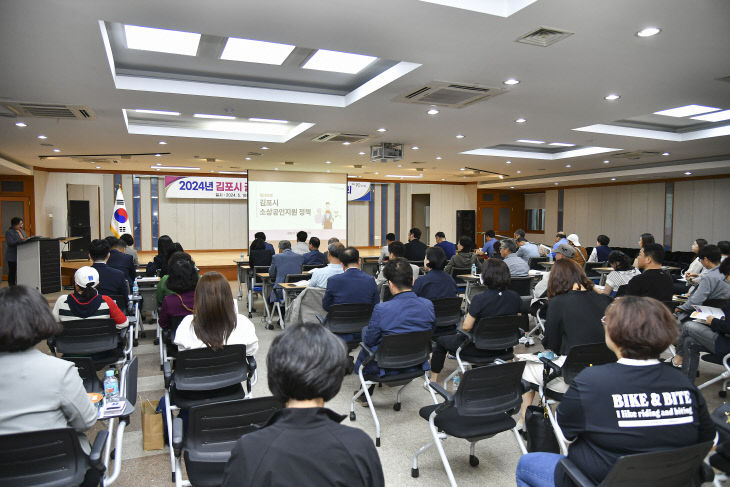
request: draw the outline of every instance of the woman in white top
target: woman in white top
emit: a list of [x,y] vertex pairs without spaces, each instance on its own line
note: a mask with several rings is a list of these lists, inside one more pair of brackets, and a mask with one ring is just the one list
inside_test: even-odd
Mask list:
[[613,291],[618,291],[619,287],[628,284],[633,277],[640,274],[639,270],[633,267],[631,259],[624,253],[615,249],[609,255],[607,261],[609,266],[615,268],[607,276],[603,290],[597,289],[598,292],[610,295]]
[[209,347],[215,349],[219,349],[226,345],[246,345],[246,354],[253,357],[259,346],[253,323],[243,315],[236,313],[235,308],[231,307],[233,299],[229,284],[223,275],[217,272],[208,272],[199,279],[195,290],[194,313],[185,317],[176,330],[174,341],[179,350],[185,350]]
[[[703,273],[705,269],[700,260],[698,256],[690,265],[685,274],[685,278],[687,279],[688,283],[693,284],[693,280]],[[691,251],[697,255],[699,255],[700,250],[707,245],[707,240],[701,238],[697,238],[693,243],[691,247]]]

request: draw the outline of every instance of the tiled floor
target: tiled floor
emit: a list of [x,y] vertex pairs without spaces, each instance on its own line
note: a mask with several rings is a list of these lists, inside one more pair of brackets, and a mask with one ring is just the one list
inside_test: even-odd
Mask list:
[[[414,480],[410,475],[413,452],[431,439],[427,423],[418,414],[418,409],[430,403],[430,397],[419,382],[414,382],[403,393],[401,411],[397,412],[392,409],[396,391],[387,388],[377,389],[373,397],[381,424],[382,446],[378,449],[385,474],[386,485],[397,485],[402,487],[447,485],[448,481],[436,451],[431,449],[419,458],[420,477]],[[445,441],[444,446],[459,486],[513,486],[515,469],[520,453],[514,437],[508,432],[477,443],[476,454],[480,459],[479,467],[470,467],[468,461],[469,445],[466,441],[452,438]],[[169,450],[147,451],[142,450],[141,415],[139,406],[132,417],[124,437],[121,475],[113,485],[121,487],[171,485]],[[152,344],[155,332],[149,325],[147,337],[141,339],[134,352],[140,359],[138,390],[138,405],[143,401],[159,399],[163,394],[163,380],[159,365],[158,348]],[[259,381],[254,390],[255,397],[268,395],[266,363],[264,359],[273,339],[281,330],[265,330],[261,314],[255,314],[253,319],[260,343],[258,354]],[[359,383],[355,375],[345,377],[340,393],[326,405],[338,413],[347,414],[352,391],[357,389]],[[361,428],[374,438],[374,424],[367,409],[356,406],[357,419],[354,423],[345,418],[343,424]],[[711,411],[723,402],[716,394],[721,385],[717,384],[703,391]],[[703,364],[698,384],[722,372],[718,367]],[[455,362],[447,359],[443,377],[454,369]],[[88,434],[92,438],[103,425],[99,424]],[[58,295],[47,295],[50,304],[54,303]],[[245,301],[239,301],[239,309],[245,310]],[[231,282],[232,289],[237,293],[237,283]],[[537,351],[538,345],[526,351]],[[521,346],[518,352],[526,352]],[[258,310],[262,303],[257,302]]]

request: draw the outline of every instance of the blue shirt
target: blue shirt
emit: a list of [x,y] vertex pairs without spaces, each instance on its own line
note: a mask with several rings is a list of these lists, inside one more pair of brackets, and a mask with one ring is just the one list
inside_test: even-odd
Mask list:
[[332,305],[343,304],[370,303],[374,305],[380,302],[378,288],[373,277],[356,268],[348,268],[344,273],[331,276],[327,282],[325,294],[322,301],[322,308],[328,311]]
[[418,278],[413,287],[413,291],[417,296],[431,300],[443,298],[454,297],[457,295],[457,287],[453,278],[448,274],[441,270],[431,270],[424,275]]
[[344,270],[341,264],[329,263],[327,267],[314,269],[311,273],[312,276],[308,282],[307,287],[327,288],[327,283],[329,278],[335,275],[342,274]]
[[304,260],[304,265],[321,265],[326,263],[325,258],[323,253],[316,249],[315,249],[303,254]]
[[485,243],[482,249],[482,252],[487,253],[489,257],[492,257],[494,253],[494,246],[497,241],[496,237],[491,239],[491,240],[485,242]]
[[[559,241],[554,244],[552,248],[554,250],[553,251],[557,249],[558,247],[559,246],[563,244],[570,245],[567,239],[565,238],[561,238]],[[550,255],[554,257],[555,256],[555,252],[550,252],[552,253]]]
[[272,244],[265,242],[265,249],[269,251],[270,252],[272,256],[276,254],[275,250]]
[[[291,251],[291,249],[287,249],[282,252],[273,256],[271,265],[269,269],[269,275],[275,284],[284,282],[288,274],[300,274],[302,270],[303,257]],[[270,297],[271,302],[281,298],[281,289],[274,289]]]
[[522,246],[521,245],[516,253],[516,255],[520,257],[524,260],[529,263],[529,259],[535,257],[540,257],[539,248],[534,244],[529,242],[525,242]]
[[[432,302],[424,298],[419,297],[411,291],[407,291],[396,294],[390,301],[377,304],[374,309],[369,325],[364,329],[363,342],[375,353],[384,336],[388,335],[430,330],[435,322],[435,315]],[[380,369],[373,360],[364,369],[362,374],[378,374],[382,377],[388,372],[384,369]],[[360,351],[355,366],[356,371],[366,357],[366,352]],[[429,364],[427,360],[422,365],[422,370],[429,370]]]
[[455,244],[452,243],[445,240],[441,242],[436,244],[435,247],[439,247],[443,249],[447,260],[450,260],[456,252],[456,248]]

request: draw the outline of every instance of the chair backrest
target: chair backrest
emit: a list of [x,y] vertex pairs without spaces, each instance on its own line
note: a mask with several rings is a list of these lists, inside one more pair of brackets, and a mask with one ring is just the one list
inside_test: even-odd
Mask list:
[[466,284],[465,280],[456,276],[461,275],[471,275],[471,267],[451,267],[451,275],[454,280],[458,286],[462,286]]
[[79,375],[82,379],[85,390],[89,393],[95,392],[100,393],[103,391],[103,386],[96,373],[94,363],[91,357],[70,357],[66,356],[62,359],[72,362],[76,367]]
[[507,288],[516,292],[521,296],[532,296],[531,289],[532,278],[528,276],[523,277],[511,277],[510,282]]
[[258,249],[256,250],[250,251],[248,256],[250,264],[254,266],[265,266],[267,267],[271,264],[273,255],[271,253],[268,249]]
[[545,269],[540,265],[540,262],[545,262],[549,261],[549,257],[530,257],[528,260],[528,265],[531,270],[541,270]]
[[0,486],[38,486],[59,487],[81,484],[89,465],[88,459],[81,449],[78,435],[71,427],[62,429],[44,430],[0,436]]
[[593,271],[594,268],[602,267],[606,267],[606,262],[584,262],[584,271],[587,277],[590,278],[600,277],[599,273]]
[[114,320],[108,319],[83,319],[62,321],[63,329],[61,333],[53,338],[57,352],[67,354],[87,356],[93,354],[116,349],[119,344],[120,338],[119,332],[116,328]]
[[138,357],[134,357],[131,361],[126,362],[122,367],[120,375],[121,379],[120,384],[120,395],[126,399],[132,406],[136,405],[138,380]]
[[617,358],[615,354],[607,347],[605,343],[597,343],[595,344],[577,345],[570,349],[566,359],[562,367],[562,376],[566,384],[570,384],[572,381],[584,368],[616,362]]
[[327,266],[327,264],[323,264],[319,265],[303,265],[302,267],[302,271],[305,272],[310,271],[317,268],[323,268]]
[[367,303],[352,303],[350,304],[339,304],[331,306],[324,323],[325,327],[334,333],[341,334],[360,333],[364,327],[368,325],[374,308],[373,304]]
[[602,487],[641,487],[652,485],[667,487],[685,487],[699,484],[699,477],[700,469],[705,457],[712,447],[712,440],[694,445],[676,449],[630,455],[620,457],[601,484]]
[[401,369],[418,366],[429,360],[431,349],[431,340],[432,330],[388,335],[384,336],[376,352],[375,359],[379,367],[387,369]]
[[156,310],[157,306],[156,296],[157,284],[153,282],[153,286],[149,286],[141,287],[140,285],[139,292],[140,296],[142,296],[142,304],[140,310],[143,311],[147,311],[151,312]]
[[523,322],[523,318],[519,315],[506,315],[496,317],[482,318],[479,320],[472,331],[474,345],[477,349],[484,350],[502,350],[511,348],[517,345],[522,334],[519,328]]
[[304,280],[310,280],[312,276],[310,276],[312,275],[307,273],[304,273],[300,274],[287,274],[285,277],[285,281],[283,281],[287,283],[291,283],[298,282]]
[[464,375],[454,396],[455,404],[460,416],[484,416],[510,412],[520,407],[522,392],[521,378],[525,367],[525,361],[520,361],[469,369]]
[[183,391],[203,391],[220,389],[244,382],[247,378],[248,368],[245,345],[228,345],[219,350],[207,348],[179,351],[176,358],[174,375],[175,389]]
[[263,282],[262,278],[255,277],[255,274],[262,273],[268,273],[270,266],[255,266],[254,269],[254,283],[257,284],[262,284]]
[[440,328],[451,328],[459,324],[461,317],[462,297],[450,297],[432,300],[434,311],[436,318],[433,328],[435,333]]

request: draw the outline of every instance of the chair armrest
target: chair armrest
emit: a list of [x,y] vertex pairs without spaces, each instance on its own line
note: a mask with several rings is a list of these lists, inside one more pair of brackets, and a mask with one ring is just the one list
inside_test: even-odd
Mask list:
[[172,447],[174,451],[176,458],[180,456],[183,443],[183,421],[181,417],[177,417],[173,419],[172,430]]
[[591,481],[572,461],[567,458],[563,458],[559,463],[555,471],[555,477],[556,479],[560,478],[562,471],[579,487],[596,487],[596,484]]
[[104,471],[105,467],[102,460],[102,454],[109,434],[108,430],[100,430],[96,436],[89,455],[89,459],[92,466],[100,471]]
[[165,387],[167,389],[169,389],[172,378],[172,365],[169,361],[165,361],[163,365],[163,371]]
[[361,348],[367,355],[366,359],[362,362],[362,366],[364,366],[374,360],[375,356],[375,354],[364,342],[360,342],[360,346]]
[[546,384],[556,378],[561,376],[562,372],[562,368],[552,361],[544,357],[540,357],[539,359],[544,365],[544,373],[545,377],[544,384]]
[[315,314],[315,316],[318,320],[320,324],[324,325],[326,318],[319,315]]
[[472,343],[473,343],[473,334],[460,328],[457,328],[457,333],[462,335],[466,337],[466,341],[461,344],[460,348],[462,348]]
[[445,399],[446,402],[452,402],[453,400],[453,396],[437,383],[435,382],[429,382],[429,387],[435,391],[438,394]]

